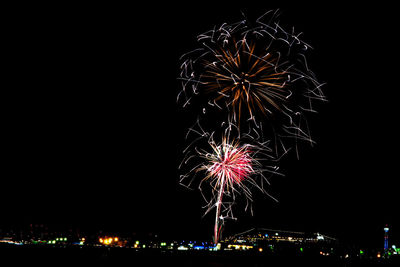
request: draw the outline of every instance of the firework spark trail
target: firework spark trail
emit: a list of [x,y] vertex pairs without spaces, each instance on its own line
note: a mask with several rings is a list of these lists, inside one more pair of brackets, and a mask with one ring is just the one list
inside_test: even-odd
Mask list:
[[223,176],[221,183],[221,184],[218,195],[216,206],[215,224],[214,227],[214,243],[216,244],[218,243],[218,239],[220,235],[220,231],[221,227],[219,227],[220,213],[220,212],[222,201],[223,192],[225,184],[225,179]]

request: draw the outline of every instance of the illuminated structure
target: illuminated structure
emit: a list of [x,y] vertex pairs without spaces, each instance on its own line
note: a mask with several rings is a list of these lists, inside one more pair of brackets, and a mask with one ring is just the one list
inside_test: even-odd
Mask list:
[[389,228],[387,224],[384,228],[384,249],[386,252],[389,247],[388,244],[388,236]]
[[224,250],[257,251],[264,254],[281,253],[310,254],[328,256],[332,254],[337,253],[338,241],[337,239],[318,233],[310,233],[281,230],[277,230],[264,228],[254,228],[221,240],[221,244]]
[[282,230],[278,230],[263,228],[253,228],[249,230],[230,237],[225,240],[227,242],[236,241],[234,242],[244,243],[248,242],[250,243],[260,241],[274,242],[275,243],[279,242],[300,243],[307,243],[336,242],[336,239],[319,233],[311,233],[288,231]]

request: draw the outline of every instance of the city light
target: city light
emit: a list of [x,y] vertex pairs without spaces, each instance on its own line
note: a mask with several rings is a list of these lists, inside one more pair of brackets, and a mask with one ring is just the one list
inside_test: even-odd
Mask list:
[[99,243],[103,244],[104,245],[110,245],[114,243],[118,243],[119,239],[118,237],[105,237],[103,238],[99,238]]
[[249,245],[244,245],[230,244],[229,246],[228,244],[228,249],[242,250],[246,250],[251,249],[254,247]]
[[[281,255],[286,252],[286,247],[295,248],[295,250],[291,249],[289,253],[298,256],[308,255],[312,257],[335,257],[345,260],[358,258],[364,261],[374,258],[377,262],[384,262],[392,259],[398,257],[400,250],[396,245],[390,244],[389,248],[385,250],[381,249],[372,250],[361,248],[349,251],[338,249],[336,239],[325,235],[315,233],[306,235],[301,232],[294,232],[267,229],[263,230],[253,230],[238,234],[222,240],[216,246],[212,241],[180,240],[157,241],[149,240],[138,240],[133,236],[127,236],[123,237],[111,235],[100,235],[93,239],[83,238],[81,234],[75,236],[59,233],[51,235],[27,239],[23,240],[19,240],[14,237],[0,237],[0,243],[16,245],[24,245],[47,246],[55,248],[65,248],[71,246],[79,246],[80,250],[86,247],[112,247],[112,249],[122,247],[128,249],[132,249],[132,253],[138,253],[142,251],[156,251],[172,253],[185,253],[182,255],[189,255],[209,251],[225,251],[228,253],[249,253],[249,255],[257,255],[264,257],[271,255]],[[318,236],[323,237],[325,239],[318,238]],[[280,236],[275,236],[277,232]]]

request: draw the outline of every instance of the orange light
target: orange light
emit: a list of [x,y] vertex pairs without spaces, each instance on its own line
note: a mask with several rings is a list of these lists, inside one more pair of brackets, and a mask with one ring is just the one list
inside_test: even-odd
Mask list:
[[262,252],[264,250],[261,248],[259,248],[259,252]]
[[379,252],[377,255],[377,258],[380,258],[381,256],[381,254]]

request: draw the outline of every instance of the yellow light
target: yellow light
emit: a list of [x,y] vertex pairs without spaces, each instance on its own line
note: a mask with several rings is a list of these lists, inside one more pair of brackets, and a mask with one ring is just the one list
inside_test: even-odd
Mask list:
[[108,243],[111,243],[113,239],[111,238],[109,238],[108,241]]
[[99,240],[100,243],[103,243],[103,239],[101,237]]
[[381,256],[381,254],[379,252],[377,255],[377,258],[380,258]]
[[261,248],[259,248],[259,252],[262,252],[264,250]]
[[118,242],[119,238],[118,240],[118,237],[115,237],[114,240],[114,242]]

